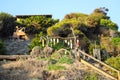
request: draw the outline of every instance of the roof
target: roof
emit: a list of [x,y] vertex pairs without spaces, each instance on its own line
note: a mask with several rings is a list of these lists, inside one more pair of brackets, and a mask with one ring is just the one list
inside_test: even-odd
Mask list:
[[16,18],[28,18],[32,16],[44,16],[48,18],[52,18],[52,15],[16,15]]

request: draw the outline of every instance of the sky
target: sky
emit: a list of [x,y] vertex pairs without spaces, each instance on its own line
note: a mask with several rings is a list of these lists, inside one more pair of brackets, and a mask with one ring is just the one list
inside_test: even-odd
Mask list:
[[14,16],[17,15],[39,15],[50,14],[52,15],[54,19],[58,19],[62,20],[66,14],[75,13],[81,13],[90,14],[97,8],[101,7],[105,7],[109,9],[109,11],[107,15],[111,17],[110,18],[113,22],[117,23],[117,24],[119,27],[119,32],[120,30],[120,9],[119,11],[120,0],[1,0],[0,3],[1,1],[0,8],[0,12],[6,12]]

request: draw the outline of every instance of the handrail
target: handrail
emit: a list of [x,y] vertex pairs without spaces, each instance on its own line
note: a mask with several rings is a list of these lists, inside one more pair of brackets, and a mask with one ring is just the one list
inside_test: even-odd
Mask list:
[[114,71],[119,72],[118,70],[106,64],[95,58],[91,56],[80,50],[79,50],[81,53],[89,57],[103,65],[104,65],[109,68],[113,69]]
[[77,50],[81,53],[79,54],[83,54],[83,56],[86,56],[92,59],[106,67],[116,72],[117,74],[117,76],[118,80],[120,80],[120,71],[106,64],[95,58],[84,52],[80,50]]

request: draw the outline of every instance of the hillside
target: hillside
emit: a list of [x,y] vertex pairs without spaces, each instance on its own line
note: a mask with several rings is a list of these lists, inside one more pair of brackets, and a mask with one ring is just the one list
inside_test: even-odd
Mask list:
[[69,64],[60,64],[58,65],[65,66],[66,69],[64,70],[47,70],[47,65],[48,67],[51,62],[48,60],[40,60],[36,58],[33,59],[23,60],[22,60],[10,62],[11,61],[0,61],[0,80],[71,80],[69,79],[73,80],[77,80],[75,79],[82,80],[88,80],[88,78],[91,79],[89,78],[96,80],[110,80],[110,79],[93,70],[89,67],[88,67],[85,65],[77,61],[73,62],[75,63]]

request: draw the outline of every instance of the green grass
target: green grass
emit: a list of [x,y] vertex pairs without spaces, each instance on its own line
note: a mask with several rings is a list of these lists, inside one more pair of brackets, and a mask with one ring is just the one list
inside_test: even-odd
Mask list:
[[49,66],[48,64],[47,70],[66,70],[66,67],[64,66],[62,66],[50,64]]
[[97,79],[97,75],[98,74],[94,73],[89,75],[88,74],[85,76],[85,80],[99,80],[101,79]]
[[[53,70],[66,70],[66,68],[67,67],[60,65],[65,63],[66,64],[71,64],[75,61],[73,59],[68,57],[67,55],[63,55],[62,57],[58,58],[53,57],[43,58],[38,57],[38,60],[48,60],[49,62],[48,66],[46,67],[48,71],[49,69],[50,71]],[[57,56],[57,55],[56,54],[56,56]]]
[[65,56],[61,57],[59,60],[58,58],[58,63],[62,63],[71,64],[74,62],[73,59],[68,58],[70,57]]

